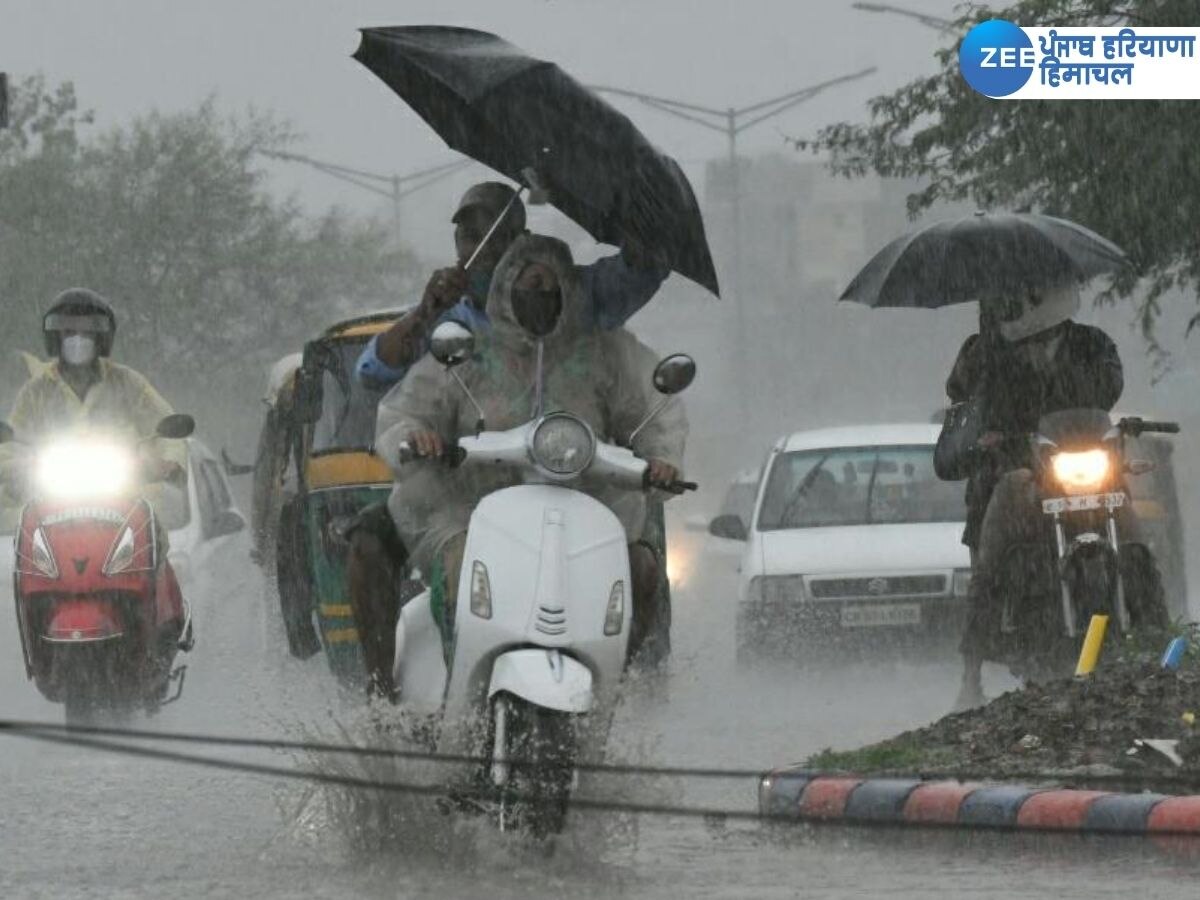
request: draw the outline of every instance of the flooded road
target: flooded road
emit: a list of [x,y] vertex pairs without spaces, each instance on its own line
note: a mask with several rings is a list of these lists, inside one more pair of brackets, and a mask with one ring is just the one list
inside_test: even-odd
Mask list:
[[[329,815],[327,804],[297,783],[33,743],[4,735],[0,763],[1,897],[420,897],[639,896],[656,897],[927,897],[930,892],[971,897],[1194,897],[1200,847],[1118,839],[854,830],[577,811],[552,853],[492,832],[476,822],[452,820],[415,801],[395,835],[368,834],[372,824]],[[846,747],[939,717],[953,700],[957,674],[953,662],[880,665],[813,674],[785,668],[741,673],[733,666],[732,606],[694,586],[722,583],[696,570],[676,595],[676,660],[667,685],[643,686],[618,714],[613,757],[637,763],[753,767],[796,761],[826,746]],[[342,705],[319,657],[302,664],[262,652],[261,583],[240,542],[230,549],[229,564],[196,604],[198,637],[183,701],[164,710],[149,727],[233,734],[334,737],[334,718],[353,730],[363,717]],[[638,780],[591,788],[630,800],[753,809],[755,784]],[[23,678],[9,604],[4,603],[0,716],[59,720],[62,711],[43,702]],[[278,765],[310,763],[284,754],[225,754]],[[988,685],[994,692],[1008,685],[999,675]]]

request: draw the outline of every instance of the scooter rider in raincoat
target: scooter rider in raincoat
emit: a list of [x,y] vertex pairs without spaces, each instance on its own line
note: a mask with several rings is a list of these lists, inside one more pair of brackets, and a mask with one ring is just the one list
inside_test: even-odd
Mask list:
[[[517,238],[499,262],[493,275],[486,308],[491,328],[479,337],[479,356],[457,370],[484,411],[487,430],[505,430],[529,421],[534,407],[538,336],[544,344],[544,409],[566,409],[589,423],[600,441],[626,440],[654,406],[652,372],[657,361],[654,353],[626,330],[599,332],[587,329],[581,283],[566,244],[552,238],[528,235]],[[426,357],[380,402],[375,451],[393,466],[398,478],[388,507],[412,563],[435,585],[440,579],[445,599],[441,623],[446,635],[452,634],[458,579],[470,513],[484,495],[519,482],[516,475],[493,469],[454,470],[431,461],[400,466],[398,448],[406,441],[420,456],[436,457],[459,437],[474,433],[478,412],[437,361]],[[591,492],[614,511],[625,527],[630,550],[633,603],[630,656],[645,637],[662,561],[642,538],[648,500],[643,493],[605,488]],[[675,397],[658,417],[638,433],[632,449],[649,462],[652,484],[670,484],[679,474],[688,426],[682,403]]]
[[997,583],[1000,560],[1015,542],[1038,540],[1040,518],[1028,439],[1043,415],[1058,411],[1083,408],[1112,410],[1123,390],[1123,370],[1116,346],[1101,329],[1070,320],[1080,307],[1079,288],[1071,284],[1016,295],[984,298],[981,302],[981,331],[964,342],[947,383],[947,393],[952,403],[977,398],[981,420],[979,448],[967,486],[968,519],[962,542],[971,549],[973,573],[969,591],[970,611],[961,646],[964,664],[963,680],[955,709],[967,709],[984,703],[981,681],[982,662],[989,657],[990,638],[999,626],[1000,593],[1006,586]]
[[[456,321],[482,335],[490,327],[485,306],[494,268],[508,246],[527,232],[525,207],[512,188],[498,181],[475,184],[462,197],[452,219],[458,265],[433,272],[418,306],[368,343],[356,365],[355,376],[362,384],[383,391],[400,382],[411,366],[427,355],[429,333],[444,320]],[[390,631],[381,624],[391,618],[394,587],[403,568],[404,549],[382,504],[366,508],[347,532],[350,548],[347,570],[347,586],[370,673],[391,672]],[[620,327],[652,298],[669,273],[669,267],[631,247],[623,247],[621,253],[575,269],[584,308],[582,327],[586,330],[612,330]],[[498,219],[500,225],[480,250],[480,245]],[[478,249],[478,254],[468,273],[464,267]],[[384,690],[377,685],[368,685],[371,692]]]
[[[51,361],[19,390],[9,421],[18,439],[32,445],[59,431],[90,428],[119,433],[133,441],[153,434],[159,421],[174,410],[140,373],[110,360],[117,324],[112,307],[97,293],[85,288],[70,288],[56,297],[43,319],[43,337]],[[146,444],[151,456],[142,459],[142,473],[147,481],[165,481],[181,487],[185,479],[186,448],[182,441],[159,439]],[[0,445],[0,477],[9,496],[21,500],[27,470],[20,450],[12,444]]]

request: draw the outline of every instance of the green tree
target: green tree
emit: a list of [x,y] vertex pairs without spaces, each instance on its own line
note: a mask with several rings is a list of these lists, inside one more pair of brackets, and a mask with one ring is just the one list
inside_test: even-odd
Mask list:
[[[936,53],[941,71],[870,101],[870,123],[836,123],[821,130],[814,141],[795,141],[800,148],[830,154],[834,171],[851,177],[873,172],[884,177],[919,178],[924,187],[907,199],[911,215],[940,202],[969,199],[983,208],[1029,209],[1074,220],[1115,241],[1128,252],[1134,269],[1114,280],[1105,296],[1136,297],[1143,331],[1150,336],[1165,292],[1177,288],[1195,292],[1200,285],[1200,108],[1192,101],[994,101],[970,89],[959,72],[957,43]],[[1023,26],[1178,26],[1196,23],[1197,0],[1023,0],[1003,9],[974,6],[954,24],[954,33],[964,35],[977,23],[998,17]],[[1200,322],[1200,312],[1190,319],[1189,330]]]
[[273,197],[260,167],[261,152],[282,150],[295,140],[289,128],[269,116],[222,117],[211,100],[179,114],[153,113],[101,134],[89,135],[90,114],[80,112],[70,84],[49,91],[40,77],[16,85],[11,129],[0,133],[0,296],[9,315],[0,350],[38,350],[40,311],[57,292],[70,285],[89,285],[112,300],[120,318],[118,353],[183,402],[215,404],[234,394],[250,410],[247,386],[259,387],[272,360],[297,348],[320,327],[351,312],[391,305],[412,292],[413,259],[384,224],[332,211],[314,221],[304,216],[294,202]]

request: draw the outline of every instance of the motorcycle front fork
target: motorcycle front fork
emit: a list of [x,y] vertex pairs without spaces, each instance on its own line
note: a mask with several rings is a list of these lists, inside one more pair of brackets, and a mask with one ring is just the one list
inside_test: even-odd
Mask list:
[[[1119,553],[1120,545],[1115,516],[1111,509],[1107,516],[1107,536],[1109,545],[1117,562],[1116,581],[1116,610],[1119,627],[1123,635],[1130,631],[1130,618],[1126,600],[1124,585],[1119,563]],[[1068,638],[1078,637],[1078,624],[1069,584],[1066,578],[1060,574],[1061,603],[1064,629]],[[1060,572],[1068,550],[1064,528],[1060,514],[1056,513],[1053,518]]]

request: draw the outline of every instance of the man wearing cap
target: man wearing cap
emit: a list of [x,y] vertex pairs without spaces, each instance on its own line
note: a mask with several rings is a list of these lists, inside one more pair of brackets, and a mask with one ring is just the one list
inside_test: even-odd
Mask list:
[[[494,267],[516,237],[526,232],[526,209],[511,187],[498,182],[485,182],[472,186],[463,196],[452,219],[458,265],[433,272],[418,306],[368,343],[356,366],[356,377],[365,385],[382,390],[401,380],[409,367],[427,353],[429,333],[444,320],[458,321],[477,333],[490,327],[483,309]],[[638,250],[624,247],[620,253],[577,268],[587,310],[586,320],[597,330],[610,330],[620,327],[652,298],[670,271],[658,262],[638,258]],[[467,272],[464,268],[501,214],[503,218]]]

